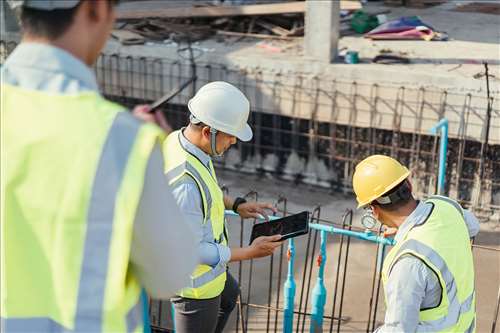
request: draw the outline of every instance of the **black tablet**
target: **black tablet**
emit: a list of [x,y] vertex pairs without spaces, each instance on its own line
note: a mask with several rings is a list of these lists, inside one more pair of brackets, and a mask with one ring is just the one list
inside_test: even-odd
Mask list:
[[258,237],[263,236],[270,236],[278,234],[282,235],[282,240],[301,235],[307,234],[309,230],[309,212],[305,211],[300,213],[292,215],[278,219],[272,221],[260,223],[253,226],[252,232],[249,245]]

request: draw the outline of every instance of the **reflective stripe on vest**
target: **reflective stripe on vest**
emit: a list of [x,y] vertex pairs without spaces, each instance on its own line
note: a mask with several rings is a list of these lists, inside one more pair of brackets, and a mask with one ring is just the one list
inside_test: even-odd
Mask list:
[[[191,177],[197,186],[200,193],[203,209],[205,227],[209,227],[211,236],[213,237],[210,241],[226,245],[227,241],[224,236],[224,213],[223,194],[219,187],[212,167],[207,168],[197,157],[182,147],[180,139],[181,132],[177,131],[170,134],[163,144],[164,157],[165,161],[165,173],[170,185],[174,185],[185,174]],[[180,291],[179,295],[186,298],[205,299],[216,297],[221,293],[224,287],[227,267],[225,263],[219,263],[214,267],[203,264],[198,265],[192,274],[190,284]]]
[[[83,260],[81,270],[75,319],[75,328],[71,330],[46,317],[18,318],[2,318],[2,332],[27,332],[31,331],[36,332],[97,332],[103,330],[103,309],[106,280],[108,269],[108,260],[115,210],[115,200],[122,182],[125,168],[140,126],[140,122],[134,123],[132,132],[128,112],[118,112],[108,132],[98,164],[93,184],[87,222],[87,231],[85,237]],[[142,320],[142,310],[137,318],[138,308],[134,307],[129,311],[128,330],[133,331]],[[122,127],[122,122],[127,122],[129,126]]]
[[[441,256],[431,248],[424,244],[414,239],[408,239],[401,247],[395,257],[398,257],[402,252],[410,250],[418,253],[422,255],[434,265],[440,272],[444,280],[446,287],[446,293],[449,301],[448,308],[448,314],[444,317],[436,320],[426,321],[428,323],[436,330],[444,330],[456,324],[460,315],[470,311],[474,298],[474,290],[460,305],[457,293],[457,286],[454,278]],[[392,268],[394,263],[389,270],[389,275]]]
[[186,170],[191,173],[196,183],[201,185],[200,191],[203,191],[204,197],[207,203],[203,203],[204,205],[204,215],[205,221],[208,220],[211,214],[212,198],[209,190],[207,185],[203,182],[203,178],[197,170],[187,162],[178,166],[166,173],[166,176],[169,181],[173,181],[182,175]]
[[384,284],[388,283],[389,276],[393,267],[402,256],[411,255],[418,258],[435,273],[439,281],[442,291],[440,303],[430,308],[420,309],[419,316],[419,323],[424,331],[442,332],[455,331],[459,332],[474,331],[475,305],[474,278],[473,261],[466,224],[463,217],[463,210],[458,203],[448,198],[440,196],[432,196],[423,204],[432,206],[427,216],[416,222],[414,226],[401,235],[401,239],[387,255],[382,272],[382,279]]

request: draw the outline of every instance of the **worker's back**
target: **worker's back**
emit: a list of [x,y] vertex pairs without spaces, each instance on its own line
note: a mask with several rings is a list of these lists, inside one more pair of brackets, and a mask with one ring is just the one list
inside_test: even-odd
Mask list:
[[457,202],[446,197],[438,196],[432,196],[424,202],[431,207],[427,216],[415,226],[401,235],[401,239],[391,250],[386,257],[382,274],[385,287],[393,267],[399,259],[406,255],[413,256],[420,259],[438,278],[442,291],[440,301],[436,306],[420,309],[419,318],[421,326],[432,332],[475,332],[475,309],[474,266],[468,231],[462,209]]
[[116,105],[106,101],[96,92],[85,92],[65,95],[38,91],[2,84],[1,154],[2,174],[1,240],[2,254],[1,317],[7,331],[21,327],[25,330],[43,331],[62,327],[79,331],[123,331],[138,328],[141,312],[139,299],[140,287],[136,278],[129,269],[129,257],[133,223],[142,189],[147,160],[160,132],[154,126],[143,124]]

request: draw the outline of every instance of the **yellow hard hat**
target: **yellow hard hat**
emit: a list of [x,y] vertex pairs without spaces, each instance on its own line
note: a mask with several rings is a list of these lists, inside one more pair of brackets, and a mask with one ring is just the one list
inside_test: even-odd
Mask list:
[[353,187],[358,204],[358,208],[362,207],[370,203],[392,189],[408,177],[410,173],[408,169],[396,160],[390,157],[382,155],[372,155],[356,165],[355,171],[353,177]]

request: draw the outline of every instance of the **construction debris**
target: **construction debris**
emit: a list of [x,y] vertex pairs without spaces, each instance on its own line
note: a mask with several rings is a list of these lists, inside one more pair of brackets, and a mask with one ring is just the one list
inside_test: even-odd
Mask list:
[[[282,3],[253,5],[231,6],[212,6],[208,5],[202,6],[171,7],[165,6],[164,2],[158,1],[154,2],[150,1],[142,1],[138,2],[128,2],[118,7],[117,15],[117,19],[137,19],[149,17],[168,18],[218,17],[241,16],[254,16],[280,14],[305,13],[306,3],[303,1],[294,1]],[[356,10],[361,8],[360,1],[353,1],[341,0],[340,5],[342,10]]]
[[124,45],[136,45],[143,44],[145,43],[145,39],[141,34],[135,33],[131,31],[125,30],[113,30],[111,34],[111,35],[119,41]]
[[463,12],[467,12],[480,13],[487,14],[500,15],[500,3],[496,2],[471,2],[473,3],[459,4],[454,10],[454,11]]
[[[152,41],[156,42],[168,40],[177,42],[185,40],[197,41],[209,38],[215,35],[235,37],[236,41],[246,38],[291,40],[304,35],[304,21],[305,1],[294,1],[279,3],[235,6],[235,5],[216,6],[204,3],[188,1],[182,2],[134,1],[124,3],[118,7],[118,23],[113,34],[123,45],[139,44],[145,41]],[[341,1],[342,12],[348,15],[361,7],[360,1]]]

